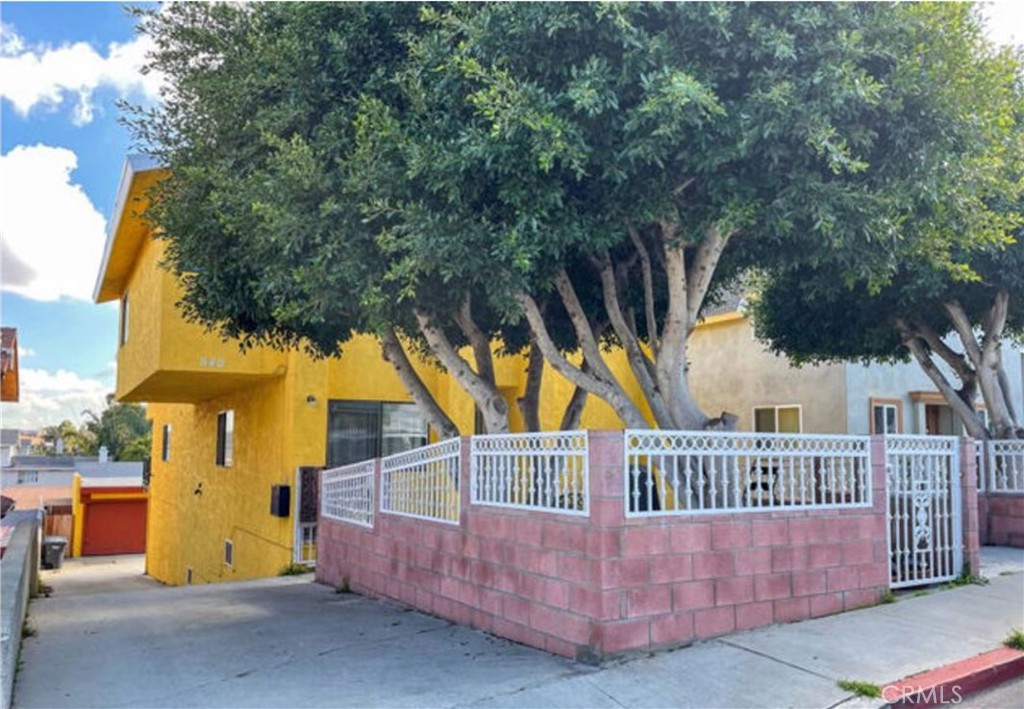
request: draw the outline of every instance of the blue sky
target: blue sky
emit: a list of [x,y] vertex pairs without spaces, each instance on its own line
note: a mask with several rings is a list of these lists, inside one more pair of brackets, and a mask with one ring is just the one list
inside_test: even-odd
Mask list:
[[[93,305],[91,297],[123,161],[131,148],[128,132],[118,124],[117,98],[146,102],[158,100],[159,77],[139,73],[149,40],[134,33],[134,22],[117,3],[1,3],[2,41],[0,48],[0,228],[3,250],[0,265],[2,323],[19,328],[22,402],[2,406],[3,427],[35,428],[68,419],[79,420],[83,409],[101,410],[105,395],[114,389],[117,318],[115,305]],[[1018,0],[989,5],[990,32],[996,41],[1019,43],[1024,37],[1024,3]]]
[[91,297],[123,159],[129,153],[130,135],[117,121],[116,101],[120,98],[143,102],[155,100],[157,81],[142,78],[139,70],[147,42],[135,34],[133,21],[118,3],[4,3],[0,9],[3,32],[0,54],[0,126],[0,228],[3,240],[2,281],[2,324],[19,329],[22,402],[3,405],[3,427],[32,428],[80,417],[83,408],[102,409],[105,395],[114,388],[117,317],[116,306],[92,304]]

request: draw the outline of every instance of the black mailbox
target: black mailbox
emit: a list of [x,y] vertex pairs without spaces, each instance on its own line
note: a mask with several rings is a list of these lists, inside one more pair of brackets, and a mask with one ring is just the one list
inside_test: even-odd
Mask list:
[[282,518],[286,518],[290,516],[290,485],[272,485],[270,513],[274,516]]

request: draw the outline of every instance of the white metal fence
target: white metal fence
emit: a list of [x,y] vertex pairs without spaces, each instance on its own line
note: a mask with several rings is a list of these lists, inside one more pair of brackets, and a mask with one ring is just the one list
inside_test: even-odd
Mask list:
[[321,475],[321,508],[323,516],[337,520],[373,528],[374,519],[374,483],[375,459],[323,471]]
[[1024,494],[1024,440],[991,440],[976,442],[978,466],[978,491],[982,492]]
[[768,510],[864,507],[871,505],[871,472],[869,438],[864,436],[748,433],[727,432],[630,430],[625,432],[625,511],[627,517]]
[[473,437],[471,443],[471,500],[475,504],[553,511],[566,514],[589,516],[588,439],[586,431],[567,432],[483,435]]
[[936,583],[953,579],[960,574],[963,566],[962,515],[958,439],[954,437],[901,435],[885,437],[887,482],[887,533],[890,556],[891,587],[895,588]]
[[381,459],[382,479],[381,512],[437,521],[458,524],[460,503],[459,486],[461,440],[456,438]]

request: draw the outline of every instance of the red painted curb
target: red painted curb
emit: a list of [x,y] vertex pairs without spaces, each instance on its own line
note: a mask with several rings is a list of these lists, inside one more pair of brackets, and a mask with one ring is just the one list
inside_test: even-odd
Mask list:
[[928,671],[885,685],[882,690],[882,698],[890,707],[930,707],[957,704],[966,696],[1024,675],[1024,652],[1008,648],[1002,648]]

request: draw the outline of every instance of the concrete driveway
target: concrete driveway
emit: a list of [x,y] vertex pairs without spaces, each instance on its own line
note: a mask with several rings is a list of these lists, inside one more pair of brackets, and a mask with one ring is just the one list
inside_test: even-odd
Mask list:
[[62,570],[43,574],[54,595],[32,602],[29,620],[37,635],[25,638],[14,697],[15,708],[55,707],[757,707],[762,706],[833,707],[850,698],[835,682],[848,677],[882,683],[998,647],[1010,628],[1024,624],[1024,555],[1016,549],[1006,558],[1012,565],[989,584],[903,597],[899,602],[815,620],[741,633],[679,650],[613,662],[599,669],[574,663],[387,603],[347,594],[313,583],[310,575],[240,583],[170,588],[143,577],[141,557],[71,560]]

